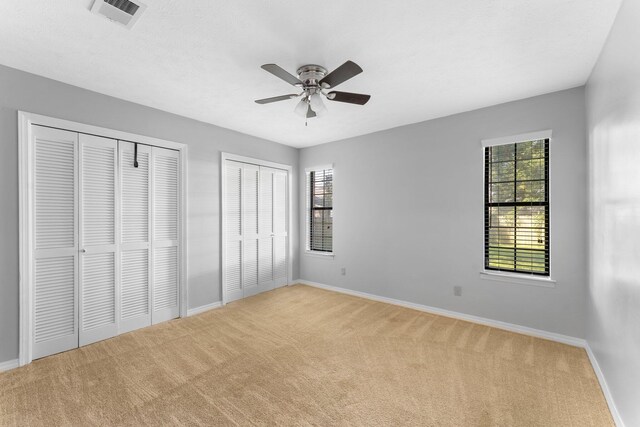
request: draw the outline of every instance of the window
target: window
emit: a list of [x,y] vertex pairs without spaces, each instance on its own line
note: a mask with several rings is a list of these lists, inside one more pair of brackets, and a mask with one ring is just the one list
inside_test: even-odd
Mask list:
[[332,209],[333,205],[333,171],[332,167],[323,167],[321,168],[316,168],[307,171],[307,217],[308,231],[307,250],[329,254],[333,253],[333,213]]
[[545,276],[549,276],[549,139],[538,139],[530,141],[485,147],[485,269]]

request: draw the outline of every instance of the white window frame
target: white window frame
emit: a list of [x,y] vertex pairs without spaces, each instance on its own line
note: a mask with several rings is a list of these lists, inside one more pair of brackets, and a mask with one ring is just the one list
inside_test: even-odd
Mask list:
[[[552,271],[550,267],[549,276],[535,276],[524,273],[510,272],[504,272],[485,269],[484,236],[483,231],[482,252],[482,259],[481,264],[483,267],[480,273],[481,279],[503,282],[544,287],[554,288],[557,282],[551,277]],[[544,130],[502,137],[486,139],[481,140],[482,168],[482,187],[483,213],[484,211],[485,171],[485,148],[502,145],[515,144],[534,140],[547,139],[552,142],[552,129]],[[549,184],[549,214],[550,218],[552,214],[551,200],[552,186]],[[552,183],[551,172],[551,161],[549,164],[549,183]],[[551,151],[553,144],[549,143],[549,159],[551,159]],[[482,216],[482,230],[484,230],[484,213]],[[552,228],[554,223],[549,217],[550,229]],[[550,237],[555,234],[550,230]]]
[[33,329],[32,305],[33,301],[33,263],[34,207],[32,201],[34,186],[32,178],[35,165],[32,143],[32,126],[37,125],[99,136],[117,140],[150,145],[179,151],[181,160],[180,211],[179,238],[180,254],[179,265],[180,271],[179,284],[180,290],[179,317],[188,317],[188,302],[187,223],[188,214],[187,203],[188,149],[186,144],[95,126],[22,111],[18,111],[19,192],[19,305],[20,309],[19,320],[19,366],[31,363],[33,359],[32,345]]
[[[305,253],[313,256],[333,258],[335,255],[335,250],[333,238],[335,235],[335,225],[332,225],[332,252],[316,251],[310,249],[310,231],[311,227],[310,220],[310,212],[311,208],[310,201],[310,173],[325,170],[332,170],[333,180],[335,184],[335,173],[334,164],[327,164],[305,168],[305,225],[306,223],[305,232]],[[334,209],[332,206],[332,215],[334,215]],[[335,201],[335,194],[333,200]]]

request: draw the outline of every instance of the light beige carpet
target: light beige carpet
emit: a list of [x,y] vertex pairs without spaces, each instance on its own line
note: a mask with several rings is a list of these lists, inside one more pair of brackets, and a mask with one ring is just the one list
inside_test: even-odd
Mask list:
[[6,425],[309,425],[532,426],[613,426],[602,392],[584,350],[466,322],[304,286],[296,285],[242,300],[203,314],[151,327],[37,361],[27,366],[0,375],[0,423]]

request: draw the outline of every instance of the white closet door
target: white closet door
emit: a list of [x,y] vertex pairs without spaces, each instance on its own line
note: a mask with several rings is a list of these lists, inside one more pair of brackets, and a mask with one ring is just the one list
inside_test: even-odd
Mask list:
[[80,197],[80,208],[79,212],[81,253],[80,260],[80,286],[79,305],[80,315],[79,346],[85,345],[117,335],[118,331],[119,303],[117,234],[119,222],[117,188],[117,141],[92,135],[80,134],[79,145],[80,171],[79,175]]
[[150,198],[151,188],[150,171],[151,147],[138,144],[137,149],[137,168],[134,164],[136,147],[134,143],[119,141],[120,188],[121,202],[120,265],[121,303],[119,333],[123,333],[151,325],[151,293],[150,282],[151,260],[150,252],[151,222],[151,209]]
[[224,166],[224,222],[223,299],[225,303],[288,284],[288,172],[284,170],[244,163],[226,159]]
[[244,297],[250,296],[259,292],[258,283],[258,201],[259,181],[260,171],[258,166],[251,164],[243,164],[242,187],[242,226],[243,266],[242,283]]
[[278,287],[286,285],[288,281],[288,244],[289,240],[288,235],[288,173],[284,170],[275,169],[273,177],[273,229],[274,239],[273,243],[274,249],[274,267],[273,265],[274,286]]
[[33,297],[33,319],[32,350],[34,359],[78,347],[77,301],[78,297],[77,260],[78,255],[76,214],[77,208],[77,133],[37,126],[32,126],[32,146],[35,160],[33,177],[34,183],[34,251],[32,255],[34,284]]
[[180,172],[179,151],[153,147],[151,152],[152,158],[152,246],[152,323],[156,324],[179,316],[179,282],[180,278],[179,259],[179,234],[180,208],[179,203],[180,181]]
[[223,243],[225,247],[223,263],[224,268],[223,287],[223,300],[226,303],[242,298],[243,294],[242,281],[242,266],[243,262],[242,239],[242,187],[243,168],[242,163],[231,161],[226,161],[223,170],[225,177],[224,197],[225,221],[223,225],[225,233],[225,240]]
[[261,291],[266,291],[274,288],[273,271],[274,263],[273,242],[274,238],[273,219],[273,194],[273,187],[274,169],[264,167],[260,167],[259,217],[259,240],[258,247],[259,257],[258,261],[259,269],[259,287]]

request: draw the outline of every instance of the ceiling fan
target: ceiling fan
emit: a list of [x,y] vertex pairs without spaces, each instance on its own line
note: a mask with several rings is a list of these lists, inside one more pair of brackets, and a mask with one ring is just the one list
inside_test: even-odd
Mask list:
[[264,104],[302,97],[295,109],[295,113],[308,119],[318,116],[322,116],[327,110],[322,100],[323,95],[327,100],[363,105],[369,101],[371,95],[336,91],[326,92],[358,74],[364,70],[352,61],[348,61],[330,73],[322,66],[310,64],[299,67],[297,71],[297,78],[276,64],[264,64],[261,68],[292,85],[302,88],[302,92],[295,94],[291,94],[256,100],[257,104]]

